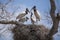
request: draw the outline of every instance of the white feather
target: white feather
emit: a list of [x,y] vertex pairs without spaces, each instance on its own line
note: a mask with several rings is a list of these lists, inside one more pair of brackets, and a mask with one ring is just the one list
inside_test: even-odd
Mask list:
[[36,22],[36,18],[33,14],[32,18],[34,22]]
[[41,18],[41,15],[39,11],[37,9],[37,13]]

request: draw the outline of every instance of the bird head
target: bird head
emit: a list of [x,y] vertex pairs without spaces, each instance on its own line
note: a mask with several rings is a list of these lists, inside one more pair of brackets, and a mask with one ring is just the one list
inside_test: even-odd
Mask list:
[[29,11],[34,10],[36,11],[36,6],[33,6],[31,10]]
[[25,12],[27,13],[25,14],[28,14],[29,10],[27,7]]
[[36,7],[37,6],[33,6],[32,10],[33,8],[35,11]]
[[36,6],[33,6],[33,8],[36,8]]

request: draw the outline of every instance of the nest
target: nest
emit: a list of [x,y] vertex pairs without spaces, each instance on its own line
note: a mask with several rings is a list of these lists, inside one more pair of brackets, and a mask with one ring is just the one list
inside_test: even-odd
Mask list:
[[15,27],[14,27],[12,31],[14,33],[14,37],[13,35],[14,40],[46,40],[46,35],[47,35],[49,31],[46,27],[45,29],[45,26],[41,25],[20,25]]

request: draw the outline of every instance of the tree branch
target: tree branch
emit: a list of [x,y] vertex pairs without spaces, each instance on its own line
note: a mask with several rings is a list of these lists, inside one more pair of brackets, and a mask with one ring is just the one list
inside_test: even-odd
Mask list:
[[53,24],[51,29],[49,33],[48,34],[49,37],[51,37],[55,34],[57,33],[58,29],[59,20],[56,18],[55,13],[56,8],[54,0],[50,0],[51,8],[50,13],[51,19],[52,17]]
[[15,21],[8,21],[2,20],[1,22],[0,20],[0,24],[12,24],[19,25],[19,22]]
[[50,15],[52,19],[53,22],[55,18],[55,12],[56,8],[54,0],[50,0],[51,9],[50,10]]
[[8,0],[7,4],[6,2],[5,5],[5,6],[9,4],[12,0]]

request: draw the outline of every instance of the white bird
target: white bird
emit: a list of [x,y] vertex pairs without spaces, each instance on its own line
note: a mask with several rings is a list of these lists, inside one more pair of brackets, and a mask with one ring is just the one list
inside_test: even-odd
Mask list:
[[26,15],[27,15],[29,11],[27,7],[25,13],[20,14],[15,18],[17,19],[21,19],[22,18]]
[[23,17],[25,18],[22,18],[18,21],[23,23],[29,19],[28,17],[27,17]]
[[32,12],[31,13],[31,17],[30,15],[31,21],[31,22],[33,25],[36,21],[36,18],[34,16]]
[[36,17],[36,21],[40,21],[40,14],[37,10],[35,5],[32,9],[33,9],[34,13],[34,14]]

